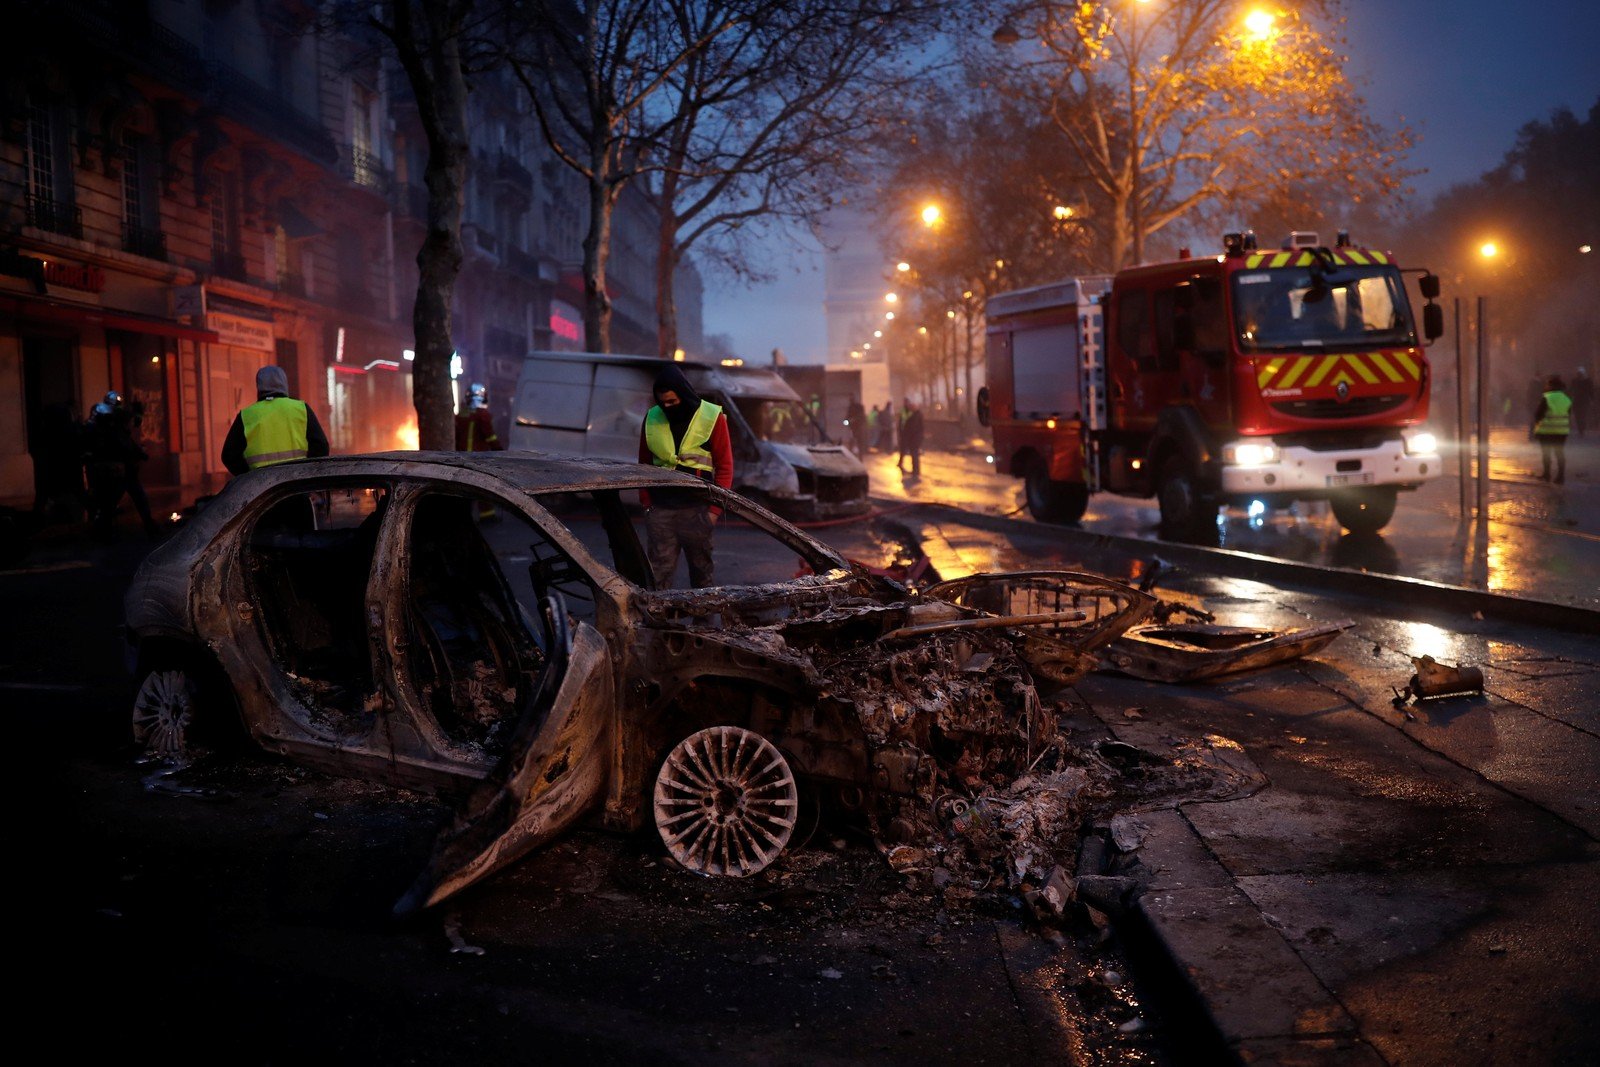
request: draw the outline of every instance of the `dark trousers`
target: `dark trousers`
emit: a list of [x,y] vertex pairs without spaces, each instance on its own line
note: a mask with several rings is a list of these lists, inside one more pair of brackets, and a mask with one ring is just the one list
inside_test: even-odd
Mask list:
[[1542,464],[1542,480],[1550,481],[1552,461],[1553,458],[1556,465],[1555,484],[1564,484],[1565,462],[1564,448],[1567,435],[1537,434],[1536,439],[1540,445]]
[[680,550],[687,562],[691,588],[705,588],[714,584],[714,572],[712,539],[714,526],[708,507],[666,508],[657,506],[650,509],[646,516],[649,558],[656,589],[671,588]]

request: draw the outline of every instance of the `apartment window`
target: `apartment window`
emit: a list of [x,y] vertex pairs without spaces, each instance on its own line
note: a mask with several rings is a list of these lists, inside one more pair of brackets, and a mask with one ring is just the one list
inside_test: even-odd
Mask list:
[[27,106],[28,131],[27,142],[27,167],[28,193],[37,199],[52,202],[55,198],[55,142],[52,118],[47,109],[36,97],[30,97]]
[[132,131],[124,131],[122,137],[122,164],[121,187],[123,206],[123,246],[126,251],[149,258],[165,260],[166,256],[164,236],[159,227],[156,197],[152,193],[146,141]]
[[374,143],[372,117],[376,101],[375,94],[361,85],[353,84],[351,88],[352,121],[351,126],[351,178],[357,184],[376,188],[382,184],[381,164]]
[[213,174],[207,182],[207,195],[211,224],[213,267],[219,273],[241,280],[246,276],[243,257],[239,252],[238,228],[233,210],[231,185],[226,175]]
[[64,190],[60,184],[61,176],[70,174],[70,168],[58,167],[65,144],[56,116],[44,101],[30,93],[26,105],[25,201],[27,224],[36,228],[82,238],[78,209],[71,203],[70,183]]

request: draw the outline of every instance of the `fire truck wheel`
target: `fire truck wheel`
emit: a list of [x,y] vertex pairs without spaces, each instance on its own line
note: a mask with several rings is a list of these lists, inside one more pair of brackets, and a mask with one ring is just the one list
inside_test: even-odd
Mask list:
[[1390,487],[1372,487],[1347,490],[1332,496],[1330,500],[1333,512],[1342,526],[1352,535],[1369,535],[1380,531],[1392,518],[1397,502],[1397,490]]
[[1160,513],[1160,535],[1171,540],[1194,541],[1215,533],[1216,507],[1204,498],[1192,466],[1180,455],[1167,457],[1160,467],[1156,485],[1156,492]]
[[1080,483],[1053,481],[1049,478],[1047,467],[1042,459],[1036,459],[1028,466],[1025,477],[1025,490],[1028,509],[1037,521],[1053,523],[1074,523],[1081,519],[1087,508],[1089,494],[1087,486]]

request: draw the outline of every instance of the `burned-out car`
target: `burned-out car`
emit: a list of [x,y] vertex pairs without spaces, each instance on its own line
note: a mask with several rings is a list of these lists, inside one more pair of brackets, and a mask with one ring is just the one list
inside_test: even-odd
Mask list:
[[[401,909],[426,906],[500,868],[591,813],[615,830],[655,826],[676,861],[698,874],[745,875],[763,869],[783,851],[805,806],[820,797],[860,813],[891,838],[995,776],[1037,763],[1057,734],[1038,691],[1075,680],[1094,666],[1096,651],[1150,613],[1153,599],[1119,582],[1065,571],[969,577],[916,594],[857,565],[753,503],[690,478],[635,464],[512,453],[402,453],[281,463],[240,477],[144,563],[127,595],[126,614],[139,680],[133,716],[134,736],[153,756],[182,757],[209,723],[237,721],[256,745],[320,769],[453,795],[460,807]],[[666,484],[708,495],[726,511],[716,537],[717,586],[702,590],[652,588],[636,491]]]

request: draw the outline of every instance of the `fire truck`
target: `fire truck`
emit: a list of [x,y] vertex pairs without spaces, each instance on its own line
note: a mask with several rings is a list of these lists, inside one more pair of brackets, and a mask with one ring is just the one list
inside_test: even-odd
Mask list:
[[993,429],[995,468],[1025,480],[1027,508],[1040,521],[1077,523],[1094,492],[1158,499],[1162,537],[1187,540],[1215,539],[1219,505],[1282,507],[1299,500],[1327,500],[1342,526],[1353,534],[1374,534],[1391,520],[1398,494],[1438,476],[1442,466],[1435,437],[1425,429],[1431,380],[1402,275],[1416,273],[1424,303],[1421,332],[1429,343],[1443,332],[1438,277],[1423,269],[1401,270],[1387,253],[1354,246],[1342,231],[1330,249],[1313,233],[1294,231],[1280,250],[1259,250],[1253,232],[1225,234],[1222,255],[1131,267],[1111,276],[1080,277],[994,296],[987,302],[987,381],[978,398],[979,420]]

